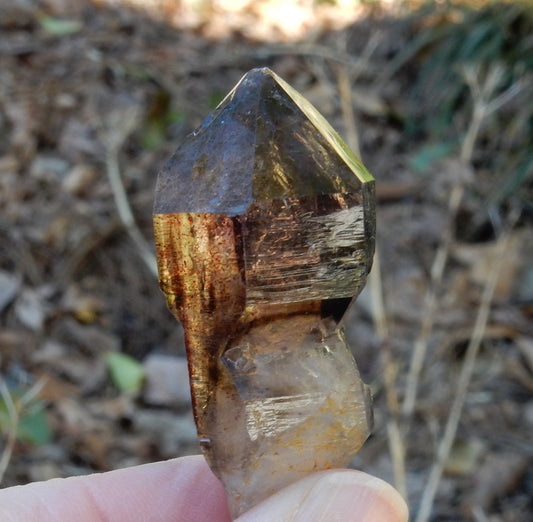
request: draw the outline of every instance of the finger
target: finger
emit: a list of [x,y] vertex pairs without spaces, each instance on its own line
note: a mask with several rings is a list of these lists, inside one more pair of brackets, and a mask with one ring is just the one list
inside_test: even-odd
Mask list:
[[138,521],[171,522],[230,522],[226,498],[222,487],[201,456],[193,456],[88,476],[58,479],[0,490],[0,520],[8,522],[49,522],[66,521],[91,522],[110,520],[134,522]]
[[320,521],[337,522],[406,522],[408,518],[408,510],[405,502],[398,492],[386,482],[361,472],[349,470],[337,470],[317,473],[302,480],[275,494],[238,518],[236,522],[316,522]]

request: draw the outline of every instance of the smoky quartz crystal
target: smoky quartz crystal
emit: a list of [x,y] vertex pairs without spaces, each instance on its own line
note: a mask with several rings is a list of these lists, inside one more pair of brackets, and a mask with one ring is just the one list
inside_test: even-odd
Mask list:
[[371,432],[372,416],[370,396],[344,338],[341,321],[349,305],[363,288],[372,263],[375,234],[374,179],[315,108],[270,69],[262,68],[250,70],[197,130],[187,137],[158,176],[154,214],[154,223],[160,282],[169,307],[184,327],[194,411],[200,444],[207,461],[226,489],[230,510],[234,518],[279,489],[317,470],[346,466]]

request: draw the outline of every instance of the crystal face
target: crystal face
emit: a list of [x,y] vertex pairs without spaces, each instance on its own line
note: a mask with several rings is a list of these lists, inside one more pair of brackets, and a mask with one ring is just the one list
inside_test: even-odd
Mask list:
[[166,296],[169,308],[184,326],[194,411],[200,444],[212,469],[225,485],[231,513],[235,517],[278,490],[316,470],[347,466],[372,429],[370,396],[345,341],[340,322],[349,304],[363,288],[370,267],[374,248],[375,221],[374,182],[371,176],[319,113],[307,101],[268,68],[250,70],[197,131],[191,133],[158,176],[154,213],[154,225],[161,288]]

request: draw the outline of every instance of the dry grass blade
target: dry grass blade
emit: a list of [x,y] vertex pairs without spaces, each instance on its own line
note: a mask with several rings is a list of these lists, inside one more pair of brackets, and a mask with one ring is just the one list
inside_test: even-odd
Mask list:
[[133,129],[138,119],[137,109],[129,107],[117,118],[111,118],[110,128],[107,133],[102,132],[102,142],[106,148],[106,155],[105,159],[107,174],[120,220],[136,247],[138,253],[151,273],[157,277],[158,275],[157,264],[155,256],[137,225],[122,180],[118,159],[120,150],[124,142]]
[[0,375],[0,395],[6,407],[8,418],[8,429],[6,435],[6,442],[0,457],[0,485],[3,481],[3,477],[11,459],[17,435],[19,422],[19,415],[10,392],[3,378]]
[[155,257],[147,242],[137,226],[122,182],[118,162],[117,154],[113,151],[109,151],[106,155],[106,162],[107,172],[120,219],[130,237],[137,248],[139,254],[147,267],[152,274],[157,277],[157,265]]
[[47,380],[45,377],[41,378],[23,394],[19,401],[20,404],[19,409],[20,410],[27,406],[35,399],[36,399],[46,384]]
[[[415,342],[411,358],[402,410],[408,422],[415,408],[419,380],[432,332],[437,306],[437,296],[442,280],[450,249],[454,239],[453,228],[464,193],[464,180],[458,177],[450,193],[448,205],[448,225],[431,267],[431,277],[428,289],[425,296],[420,332]],[[503,78],[503,71],[500,65],[496,64],[487,71],[483,83],[479,80],[482,76],[478,67],[470,66],[463,69],[464,79],[470,89],[473,101],[473,112],[466,135],[461,148],[460,160],[463,165],[467,166],[471,164],[475,145],[484,119],[521,91],[514,84],[502,94],[494,98],[494,94],[500,85]]]
[[403,414],[408,421],[412,415],[416,403],[418,384],[428,347],[433,327],[437,305],[437,296],[441,283],[451,246],[453,242],[453,225],[456,219],[459,206],[464,193],[464,188],[461,181],[457,180],[450,194],[448,205],[448,225],[434,259],[430,273],[431,277],[428,289],[424,297],[423,312],[420,331],[413,348],[407,380],[405,395],[402,407]]
[[[399,411],[398,401],[395,386],[395,374],[394,365],[388,344],[389,330],[386,317],[381,276],[381,270],[378,244],[376,248],[373,264],[373,268],[370,274],[369,283],[372,300],[372,315],[377,334],[381,341],[381,359],[389,416],[387,423],[387,438],[393,465],[395,486],[406,499],[407,493],[405,467],[405,447],[397,420]],[[352,81],[345,65],[337,68],[337,79],[343,117],[348,144],[358,157],[361,157],[359,138],[351,93],[352,89]],[[369,41],[360,59],[362,63],[368,62],[377,45],[379,38],[376,36]]]
[[389,337],[389,329],[386,316],[382,284],[379,248],[377,244],[372,268],[369,279],[369,286],[371,294],[372,314],[376,332],[381,341],[381,347],[380,351],[386,401],[390,417],[387,422],[387,434],[389,450],[392,460],[395,486],[404,498],[407,498],[407,490],[405,464],[405,447],[398,421],[399,413],[399,403],[395,383],[396,369],[388,341]]
[[2,483],[5,472],[9,464],[17,438],[19,427],[20,418],[23,413],[25,408],[37,397],[46,383],[46,379],[43,378],[38,381],[21,396],[15,403],[9,389],[6,384],[4,379],[0,375],[0,395],[5,405],[8,418],[8,427],[6,437],[6,443],[0,457],[0,484]]
[[444,432],[437,449],[437,455],[430,472],[423,494],[419,510],[415,522],[426,522],[430,516],[436,492],[442,475],[445,462],[448,456],[454,440],[464,404],[469,383],[474,369],[476,358],[484,336],[494,292],[500,276],[511,235],[510,229],[500,237],[492,265],[493,267],[485,285],[471,337],[466,352],[465,357],[457,384],[455,397],[448,416]]
[[345,131],[347,136],[347,141],[350,147],[358,157],[361,157],[361,153],[357,128],[353,106],[351,91],[352,90],[350,79],[345,67],[341,66],[337,70],[338,87],[340,96],[341,106],[345,127]]

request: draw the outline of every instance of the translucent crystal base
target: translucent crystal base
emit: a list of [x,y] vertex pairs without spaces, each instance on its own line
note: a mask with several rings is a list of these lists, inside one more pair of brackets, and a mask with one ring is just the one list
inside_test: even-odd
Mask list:
[[212,467],[225,485],[231,513],[237,516],[276,491],[314,471],[346,466],[371,432],[371,407],[368,389],[361,381],[353,356],[347,348],[342,333],[334,330],[335,324],[314,314],[283,317],[252,328],[224,353],[221,360],[224,366],[214,400],[208,408],[206,423],[212,438],[206,437],[203,446]]

